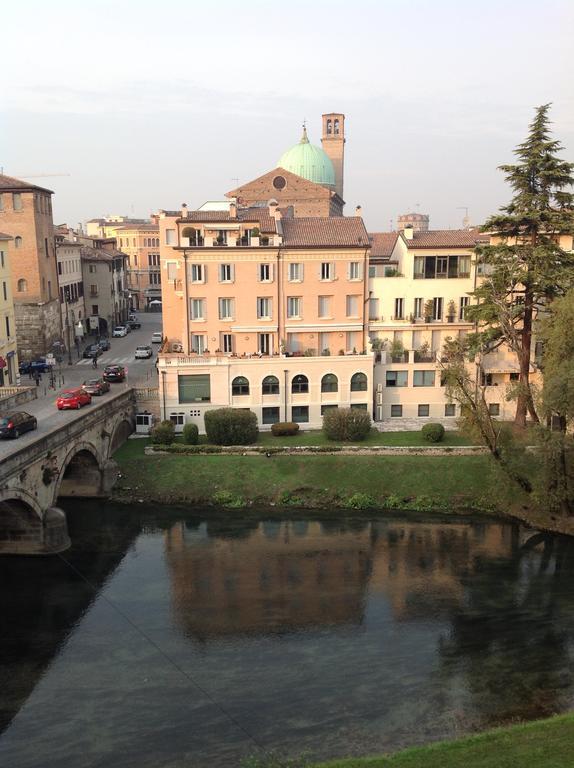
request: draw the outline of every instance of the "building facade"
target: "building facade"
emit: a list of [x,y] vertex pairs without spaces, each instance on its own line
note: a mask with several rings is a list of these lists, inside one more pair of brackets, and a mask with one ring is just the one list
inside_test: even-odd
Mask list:
[[77,338],[82,339],[88,329],[84,296],[84,289],[81,253],[82,249],[81,243],[64,239],[63,235],[57,232],[56,237],[56,250],[61,318],[64,340],[67,348],[72,349]]
[[84,299],[89,331],[101,335],[111,335],[114,326],[124,323],[127,319],[129,310],[129,292],[127,288],[127,256],[116,248],[116,238],[101,239],[97,238],[80,237],[82,270],[84,289]]
[[159,235],[159,217],[153,215],[151,223],[122,225],[113,230],[118,243],[119,247],[127,256],[127,286],[130,296],[132,306],[137,310],[144,310],[148,308],[151,302],[161,300],[161,285]]
[[10,250],[13,240],[11,236],[0,232],[0,387],[18,385],[18,362],[15,315],[12,293],[12,280],[10,264]]
[[11,265],[13,297],[20,359],[29,359],[49,352],[54,342],[61,341],[61,323],[58,293],[58,284],[52,214],[51,191],[4,175],[0,175],[0,230],[10,235],[13,239]]

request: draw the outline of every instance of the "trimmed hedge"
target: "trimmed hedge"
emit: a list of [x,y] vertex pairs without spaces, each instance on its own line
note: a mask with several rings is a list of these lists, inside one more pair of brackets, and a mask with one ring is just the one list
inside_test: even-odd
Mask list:
[[197,425],[194,423],[186,423],[183,428],[182,435],[183,443],[187,445],[197,445],[199,441],[199,431]]
[[299,431],[299,424],[291,422],[279,422],[272,425],[271,431],[274,436],[292,436],[296,435]]
[[371,428],[371,417],[367,410],[348,408],[329,409],[323,416],[323,431],[327,438],[331,440],[344,441],[362,441],[369,435]]
[[257,441],[258,429],[256,414],[251,411],[229,408],[222,408],[206,411],[204,418],[205,425],[208,442],[217,445],[248,445]]
[[421,432],[423,438],[428,442],[437,443],[442,441],[445,434],[445,430],[443,425],[439,423],[428,423],[423,426]]
[[175,436],[175,425],[169,420],[165,420],[151,428],[150,437],[152,444],[161,445],[168,445],[174,442]]

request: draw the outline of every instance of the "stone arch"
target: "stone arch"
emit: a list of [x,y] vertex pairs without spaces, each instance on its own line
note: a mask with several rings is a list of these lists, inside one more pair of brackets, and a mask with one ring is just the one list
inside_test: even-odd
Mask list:
[[0,517],[1,515],[3,506],[6,502],[17,501],[29,508],[33,511],[39,520],[42,520],[43,516],[43,511],[37,499],[25,490],[8,488],[4,490],[0,490]]
[[109,444],[108,457],[112,457],[115,452],[128,438],[134,431],[134,426],[133,421],[123,416],[122,416],[114,426],[114,429]]
[[0,493],[0,554],[51,554],[65,550],[70,545],[64,512],[52,506],[43,512],[34,498],[24,491],[16,489],[8,489]]
[[54,494],[54,501],[60,496],[64,497],[75,496],[83,497],[100,496],[101,492],[103,475],[103,467],[101,459],[96,448],[89,443],[81,442],[73,447],[66,456],[60,467]]

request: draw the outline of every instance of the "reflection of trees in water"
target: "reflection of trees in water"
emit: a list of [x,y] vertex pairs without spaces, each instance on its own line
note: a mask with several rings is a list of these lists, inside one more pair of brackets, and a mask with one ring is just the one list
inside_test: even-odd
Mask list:
[[462,675],[462,684],[471,698],[471,707],[479,721],[475,725],[482,727],[512,720],[540,717],[564,710],[570,703],[573,678],[570,666],[569,646],[574,630],[574,619],[570,589],[574,567],[574,542],[567,538],[536,534],[523,545],[514,537],[512,556],[508,559],[483,560],[477,563],[474,572],[461,577],[465,599],[451,611],[451,634],[441,640],[439,651],[442,662],[441,675],[454,678]]

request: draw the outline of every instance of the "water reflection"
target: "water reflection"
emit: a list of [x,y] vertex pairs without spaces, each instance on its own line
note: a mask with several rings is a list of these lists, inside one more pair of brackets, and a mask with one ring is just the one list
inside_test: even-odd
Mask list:
[[573,706],[572,648],[574,639],[573,544],[565,538],[536,535],[515,525],[462,519],[412,521],[404,518],[366,519],[297,517],[286,520],[182,512],[167,508],[150,510],[84,508],[70,511],[74,548],[67,557],[83,578],[60,559],[0,559],[0,606],[6,630],[0,634],[0,715],[5,732],[0,737],[0,763],[24,768],[103,765],[178,768],[232,766],[254,747],[247,734],[256,734],[259,742],[294,755],[306,750],[315,758],[388,751],[520,718],[534,718]]

